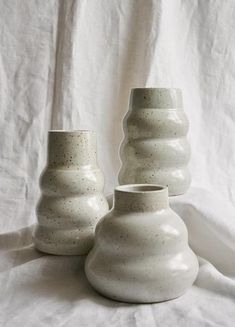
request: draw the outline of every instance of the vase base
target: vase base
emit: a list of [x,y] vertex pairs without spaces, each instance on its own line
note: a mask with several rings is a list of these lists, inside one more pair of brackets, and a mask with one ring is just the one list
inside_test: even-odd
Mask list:
[[53,230],[46,229],[41,226],[37,226],[37,227],[33,236],[33,240],[35,248],[42,252],[50,254],[59,255],[84,255],[88,254],[93,245],[94,230],[88,230],[83,232],[79,232],[75,230],[69,231],[70,230],[65,231]]
[[82,250],[69,248],[68,249],[60,250],[55,249],[37,245],[35,243],[35,249],[40,252],[47,254],[53,255],[64,256],[71,256],[76,255],[81,256],[86,255],[89,253],[90,249],[80,249]]
[[185,290],[179,294],[171,296],[171,297],[154,298],[144,299],[138,299],[132,298],[134,299],[129,298],[121,297],[109,294],[107,294],[103,292],[101,292],[97,289],[91,284],[94,290],[100,295],[108,299],[118,302],[122,303],[137,304],[151,304],[165,302],[169,301],[174,300],[184,295],[187,291],[188,290]]

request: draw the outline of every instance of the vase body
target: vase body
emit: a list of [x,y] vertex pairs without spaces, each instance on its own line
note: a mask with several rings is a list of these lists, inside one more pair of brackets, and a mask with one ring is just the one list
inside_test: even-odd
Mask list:
[[100,218],[108,211],[108,205],[106,199],[103,194],[104,180],[103,176],[97,165],[96,158],[96,136],[94,132],[90,131],[73,131],[69,132],[61,131],[50,131],[48,137],[48,160],[47,165],[40,179],[41,196],[36,210],[38,221],[34,234],[34,241],[36,248],[44,252],[58,255],[75,254],[80,255],[88,253],[93,244],[95,226]]
[[185,193],[189,187],[191,180],[189,171],[187,166],[190,158],[190,147],[186,137],[188,130],[188,121],[182,107],[182,98],[180,89],[164,89],[145,88],[141,89],[133,89],[131,93],[129,110],[124,119],[123,126],[125,136],[120,148],[120,157],[122,162],[122,166],[119,175],[119,184],[147,183],[164,185],[168,186],[169,191],[169,195],[177,195]]
[[188,234],[185,224],[177,214],[170,209],[168,202],[168,188],[147,184],[127,185],[117,187],[115,191],[113,209],[101,219],[96,228],[94,247],[88,255],[85,264],[85,272],[90,283],[99,293],[116,300],[134,303],[143,303],[158,302],[172,299],[181,295],[193,284],[198,272],[198,263],[197,258],[188,245]]

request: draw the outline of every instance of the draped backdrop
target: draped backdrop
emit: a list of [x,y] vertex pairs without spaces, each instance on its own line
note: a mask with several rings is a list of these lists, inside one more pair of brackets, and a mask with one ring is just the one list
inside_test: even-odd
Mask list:
[[[235,111],[235,1],[199,0],[7,0],[0,0],[0,230],[0,307],[0,326],[16,326],[20,323],[26,326],[149,326],[234,326],[235,322]],[[32,245],[32,229],[36,220],[35,207],[40,194],[38,182],[39,176],[46,163],[47,131],[51,129],[91,129],[97,132],[98,159],[99,165],[105,176],[105,193],[110,194],[117,183],[117,174],[120,167],[118,152],[120,143],[123,137],[122,119],[128,108],[130,90],[135,87],[174,87],[182,89],[185,111],[190,122],[189,139],[192,151],[190,166],[192,177],[192,187],[185,195],[171,199],[171,205],[183,218],[188,228],[190,245],[199,257],[200,269],[195,285],[182,298],[169,302],[144,306],[123,304],[107,300],[94,292],[87,283],[83,270],[84,258],[47,256],[35,251]]]

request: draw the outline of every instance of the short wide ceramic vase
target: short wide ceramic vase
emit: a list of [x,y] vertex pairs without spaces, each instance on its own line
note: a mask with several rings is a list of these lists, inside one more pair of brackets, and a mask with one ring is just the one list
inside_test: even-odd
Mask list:
[[130,184],[145,183],[165,185],[169,187],[169,195],[177,195],[185,193],[190,186],[191,178],[188,168],[188,164],[190,157],[190,148],[186,137],[188,130],[188,121],[183,109],[182,102],[182,95],[180,89],[153,88],[138,88],[132,90],[130,100],[129,110],[124,119],[123,126],[125,136],[120,149],[120,157],[122,161],[122,166],[119,175],[119,184]]
[[195,281],[198,271],[198,262],[197,258],[188,245],[188,235],[186,227],[181,218],[169,207],[167,187],[147,184],[129,185],[120,186],[115,189],[114,202],[114,207],[98,224],[96,228],[94,245],[85,262],[85,271],[90,284],[100,293],[115,300],[134,303],[146,303],[166,301],[181,296]]
[[44,252],[59,255],[80,255],[87,254],[93,244],[95,227],[98,221],[108,210],[108,204],[103,194],[104,180],[103,176],[97,165],[96,156],[96,134],[92,131],[50,131],[48,137],[48,162],[46,167],[41,176],[40,183],[41,191],[42,195],[37,207],[37,214],[38,222],[34,234],[34,241],[36,248]]

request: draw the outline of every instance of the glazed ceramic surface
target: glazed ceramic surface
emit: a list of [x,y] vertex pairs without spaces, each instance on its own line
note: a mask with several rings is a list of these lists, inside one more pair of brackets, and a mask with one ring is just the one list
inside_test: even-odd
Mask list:
[[86,259],[85,270],[88,280],[97,291],[106,296],[119,301],[138,303],[158,302],[172,299],[181,295],[193,284],[198,272],[198,262],[197,258],[188,245],[188,234],[185,224],[177,214],[169,208],[168,197],[168,191],[166,187],[147,184],[139,185],[126,185],[115,188],[114,207],[97,225],[95,235],[95,243],[93,248]]
[[59,131],[50,131],[48,137],[48,163],[46,168],[41,177],[40,184],[42,195],[37,207],[37,212],[38,224],[35,231],[34,238],[35,247],[44,252],[63,255],[66,254],[77,254],[79,255],[88,253],[93,244],[94,232],[95,227],[98,221],[108,210],[108,204],[102,192],[104,184],[103,176],[97,165],[96,158],[96,137],[94,132],[90,131],[75,131],[71,132]]
[[170,195],[177,195],[182,194],[187,190],[190,185],[191,180],[187,165],[190,158],[190,148],[186,137],[188,130],[188,121],[182,107],[182,98],[180,89],[142,88],[144,89],[133,89],[131,95],[129,110],[123,121],[123,125],[125,137],[120,149],[120,157],[122,161],[122,166],[119,175],[119,184],[145,183],[168,185]]

